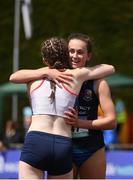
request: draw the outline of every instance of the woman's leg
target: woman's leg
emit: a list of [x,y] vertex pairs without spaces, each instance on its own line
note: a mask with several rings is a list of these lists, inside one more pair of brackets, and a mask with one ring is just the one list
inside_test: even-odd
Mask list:
[[106,149],[102,148],[100,149],[94,153],[91,157],[82,164],[79,170],[80,178],[83,179],[105,179],[106,173],[106,165],[105,150]]
[[70,172],[63,175],[51,176],[53,175],[48,175],[48,179],[73,179],[73,170],[70,171]]
[[40,170],[33,167],[26,163],[22,161],[20,161],[19,164],[19,179],[44,179],[44,176],[43,171]]

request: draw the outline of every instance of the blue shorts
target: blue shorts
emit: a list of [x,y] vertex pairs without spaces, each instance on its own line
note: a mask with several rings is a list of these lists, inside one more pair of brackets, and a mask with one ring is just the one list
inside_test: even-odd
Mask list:
[[90,136],[79,138],[75,138],[71,139],[73,140],[73,161],[77,167],[79,167],[87,160],[97,151],[105,146],[102,132],[100,131],[93,131],[90,135]]
[[75,145],[73,145],[73,161],[76,166],[79,167],[87,160],[98,150],[104,146],[98,147],[92,147],[88,149],[86,149],[79,147]]
[[71,171],[72,169],[72,140],[71,138],[58,135],[55,135],[38,131],[30,131],[26,136],[23,148],[22,149],[20,160],[25,162],[34,167],[43,171],[47,171],[49,175],[62,175]]

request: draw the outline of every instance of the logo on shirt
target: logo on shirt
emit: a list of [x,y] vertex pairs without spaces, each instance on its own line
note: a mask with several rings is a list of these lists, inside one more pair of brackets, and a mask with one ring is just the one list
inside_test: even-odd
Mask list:
[[88,89],[87,88],[84,92],[83,100],[88,101],[92,100],[92,90]]

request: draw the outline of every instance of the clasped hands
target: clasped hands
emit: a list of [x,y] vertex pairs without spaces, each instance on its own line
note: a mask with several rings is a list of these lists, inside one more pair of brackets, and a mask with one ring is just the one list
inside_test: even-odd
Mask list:
[[63,69],[59,71],[60,70],[54,69],[52,69],[49,71],[48,78],[49,79],[55,82],[58,86],[58,87],[62,88],[60,84],[60,82],[64,83],[70,86],[71,86],[71,82],[74,81],[74,78],[72,74],[68,72],[64,72],[66,71]]

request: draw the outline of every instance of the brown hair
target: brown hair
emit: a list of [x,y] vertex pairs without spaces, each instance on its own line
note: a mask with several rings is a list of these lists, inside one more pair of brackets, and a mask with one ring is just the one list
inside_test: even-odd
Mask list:
[[[51,68],[59,69],[70,68],[69,59],[68,47],[67,43],[64,39],[56,37],[54,37],[44,40],[41,46],[41,54],[43,58],[43,60],[47,62],[48,66]],[[52,80],[51,82],[51,89],[52,89],[50,97],[51,102],[52,104],[55,98],[55,93],[56,87],[54,82]]]
[[73,39],[78,39],[84,41],[86,44],[88,52],[92,52],[92,40],[88,35],[80,33],[71,33],[73,34],[69,35],[68,40],[68,42]]

